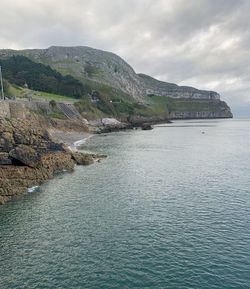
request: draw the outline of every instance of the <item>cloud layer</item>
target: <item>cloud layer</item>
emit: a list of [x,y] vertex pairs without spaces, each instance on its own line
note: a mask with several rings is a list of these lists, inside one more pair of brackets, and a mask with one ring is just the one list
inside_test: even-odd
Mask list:
[[12,48],[16,49],[29,48],[44,48],[54,45],[70,46],[84,45],[111,51],[121,56],[134,67],[137,72],[142,72],[156,77],[161,80],[177,83],[181,85],[190,85],[198,88],[211,89],[218,91],[227,102],[231,105],[236,113],[243,109],[250,114],[250,22],[249,17],[250,1],[246,0],[188,0],[89,0],[1,0],[0,37],[0,48]]

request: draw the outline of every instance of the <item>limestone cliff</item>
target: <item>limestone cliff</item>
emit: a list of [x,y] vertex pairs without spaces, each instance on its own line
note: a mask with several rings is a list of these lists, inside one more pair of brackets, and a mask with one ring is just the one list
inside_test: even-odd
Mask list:
[[144,74],[139,74],[139,75],[143,80],[147,95],[151,95],[168,96],[174,98],[184,98],[202,100],[218,100],[220,99],[220,95],[216,92],[213,91],[199,90],[195,88],[186,86],[179,86],[175,84],[161,81],[159,81],[151,77]]

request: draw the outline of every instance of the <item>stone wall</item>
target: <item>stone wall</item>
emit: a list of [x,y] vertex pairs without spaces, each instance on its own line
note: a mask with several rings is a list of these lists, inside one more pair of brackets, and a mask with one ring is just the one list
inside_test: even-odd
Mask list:
[[5,101],[0,101],[0,117],[6,118],[4,117],[10,118],[10,114],[9,103]]
[[25,103],[21,102],[14,101],[10,101],[9,104],[10,115],[12,118],[16,118],[25,119],[28,114],[30,114],[26,107]]
[[26,107],[25,103],[24,102],[16,101],[10,101],[4,100],[6,101],[0,101],[0,117],[5,118],[5,117],[10,118],[18,118],[22,119],[26,118],[27,115],[30,114]]
[[[21,100],[17,101],[6,100],[4,101],[0,101],[0,117],[17,118],[23,119],[30,115],[30,111],[38,111],[42,112],[46,114],[53,113],[53,111],[48,101],[24,101],[26,100],[20,101]],[[57,104],[56,108],[58,112],[64,114],[66,118],[71,119],[80,119],[82,118],[80,114],[76,109],[73,104],[56,102],[58,103]]]

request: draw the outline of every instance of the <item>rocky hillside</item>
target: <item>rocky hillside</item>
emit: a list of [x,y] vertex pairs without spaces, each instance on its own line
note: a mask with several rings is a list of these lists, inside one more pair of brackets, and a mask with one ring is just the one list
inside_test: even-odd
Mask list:
[[0,58],[7,57],[12,55],[21,54],[37,62],[49,65],[53,68],[65,74],[69,74],[81,80],[86,79],[111,86],[120,90],[138,99],[142,100],[145,95],[161,95],[177,98],[208,99],[219,99],[219,94],[212,91],[199,90],[188,86],[179,86],[175,84],[159,81],[153,78],[143,74],[136,74],[132,67],[121,58],[113,53],[82,46],[80,47],[61,47],[53,46],[47,49],[37,49],[17,51],[11,50],[0,50]]
[[59,47],[53,46],[47,49],[36,49],[19,51],[9,50],[0,50],[0,58],[7,57],[14,55],[23,55],[33,60],[33,61],[49,65],[53,68],[64,74],[69,74],[81,80],[85,79],[96,82],[108,85],[124,92],[138,99],[144,95],[143,81],[123,59],[112,53],[99,50],[87,47]]
[[[14,51],[16,50],[0,50],[0,60],[4,61],[14,55],[21,55],[27,57],[35,63],[39,63],[49,66],[62,75],[70,75],[75,81],[80,81],[90,97],[90,104],[88,99],[78,107],[87,116],[90,110],[94,116],[101,113],[105,116],[113,116],[121,119],[125,119],[131,116],[141,115],[146,117],[154,115],[166,118],[170,117],[170,113],[186,113],[181,115],[199,116],[200,115],[211,117],[217,116],[222,117],[233,117],[230,109],[225,103],[220,101],[220,96],[217,92],[202,90],[186,86],[179,86],[175,84],[159,81],[149,76],[142,74],[137,74],[129,64],[115,54],[87,47],[59,47],[53,46],[47,49],[37,49]],[[215,103],[213,105],[207,104],[207,101]],[[173,106],[171,99],[176,100]],[[188,114],[191,108],[193,114]],[[163,99],[158,99],[154,97],[163,97]],[[46,79],[52,76],[46,75]],[[205,101],[202,105],[199,101]],[[216,108],[212,112],[210,108]],[[190,106],[189,100],[193,102]],[[180,103],[179,100],[185,100]],[[183,107],[186,102],[187,106]],[[172,110],[174,105],[175,111]],[[195,104],[199,102],[198,106]],[[197,108],[201,110],[194,110]]]

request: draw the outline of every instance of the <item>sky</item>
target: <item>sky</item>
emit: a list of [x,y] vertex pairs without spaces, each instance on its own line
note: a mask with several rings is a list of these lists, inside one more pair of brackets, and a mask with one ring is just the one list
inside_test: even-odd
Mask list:
[[250,116],[250,0],[245,0],[1,0],[0,35],[0,48],[24,49],[31,48],[46,48],[53,45],[68,46],[88,46],[116,53],[131,65],[136,71],[150,75],[160,80],[205,89],[214,90],[220,93],[223,100],[227,101],[236,116]]

